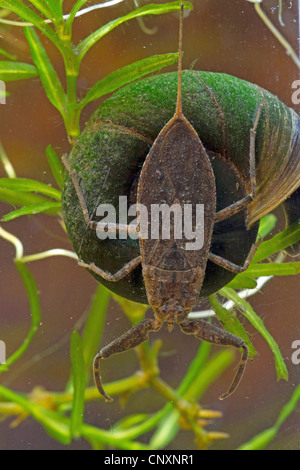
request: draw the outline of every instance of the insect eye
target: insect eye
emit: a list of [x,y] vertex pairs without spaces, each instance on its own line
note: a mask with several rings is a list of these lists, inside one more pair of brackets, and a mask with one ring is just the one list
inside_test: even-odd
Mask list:
[[167,314],[165,313],[169,312],[169,310],[168,305],[164,305],[161,307],[161,311],[163,314]]
[[170,299],[168,302],[161,307],[161,311],[163,314],[172,313],[181,314],[184,312],[183,308],[179,303],[179,302],[173,299]]

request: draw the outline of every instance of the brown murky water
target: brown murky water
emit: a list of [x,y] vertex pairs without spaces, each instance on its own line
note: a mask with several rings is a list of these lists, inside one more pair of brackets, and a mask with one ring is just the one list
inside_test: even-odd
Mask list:
[[[291,363],[291,343],[300,337],[299,308],[299,277],[288,277],[271,281],[262,292],[251,299],[251,303],[277,341],[286,360],[290,375],[289,383],[277,383],[272,353],[260,335],[250,327],[254,343],[259,355],[248,367],[242,383],[233,397],[222,403],[217,400],[218,395],[226,389],[233,375],[231,367],[202,399],[203,406],[222,410],[225,416],[211,428],[230,432],[231,438],[213,445],[217,449],[233,449],[256,433],[273,424],[282,405],[288,400],[300,378],[300,367]],[[299,77],[299,72],[291,60],[254,12],[253,5],[243,0],[201,0],[184,24],[184,67],[188,68],[195,62],[194,69],[228,73],[258,84],[276,95],[291,107],[291,83]],[[31,263],[30,267],[37,280],[41,296],[42,323],[36,336],[25,356],[15,365],[10,373],[1,376],[2,381],[17,391],[29,392],[34,386],[41,385],[50,390],[62,390],[68,377],[69,363],[69,339],[72,329],[87,307],[96,286],[94,279],[71,260],[58,258]],[[53,181],[45,158],[45,148],[50,142],[60,155],[70,150],[60,115],[49,103],[38,79],[8,85],[11,95],[0,111],[0,138],[19,176],[34,178],[47,183]],[[142,32],[137,22],[133,21],[123,25],[108,35],[90,51],[82,66],[79,86],[82,93],[107,73],[141,58],[177,50],[178,20],[173,14],[158,17],[145,17],[145,23],[150,27],[158,26],[157,35],[149,36]],[[0,266],[0,339],[5,340],[9,355],[19,346],[30,325],[28,301],[13,262],[14,248],[7,242],[0,240],[1,261]],[[41,215],[33,218],[22,218],[4,226],[23,240],[26,254],[59,247],[71,248],[68,241],[56,222],[49,217]],[[161,332],[164,343],[160,364],[162,376],[173,386],[179,382],[198,347],[197,341],[183,336],[176,327],[172,334]],[[113,404],[96,403],[87,406],[86,421],[107,428],[126,413],[144,412],[144,402],[148,399],[147,411],[156,411],[163,401],[157,394],[144,391],[129,400],[125,410],[121,410],[117,401]],[[7,422],[0,424],[0,449],[57,449],[62,447],[47,436],[36,423],[29,419],[10,431]],[[75,21],[75,43],[103,24],[133,9],[133,2],[128,1],[115,7],[97,11]],[[30,62],[30,53],[21,30],[15,28],[5,29],[0,27],[0,46],[17,55],[20,61]],[[294,413],[271,446],[278,449],[300,449],[299,413]],[[134,370],[134,352],[110,360],[110,367],[106,369],[106,380],[121,378]],[[297,1],[290,1],[284,7],[284,19],[286,27],[280,29],[297,50]],[[105,334],[105,341],[127,329],[128,324],[119,307],[111,302]],[[172,445],[173,449],[193,449],[194,445],[191,433],[182,432]],[[50,56],[63,79],[63,64],[56,50],[49,42],[44,41]],[[265,11],[277,25],[278,1],[269,0],[264,2]],[[94,103],[85,109],[82,119],[82,127],[98,104]],[[10,206],[1,204],[0,215],[9,212]],[[72,444],[71,448],[88,448],[80,441]],[[48,348],[61,341],[60,347],[50,353]],[[65,12],[69,11],[72,1],[65,1]]]

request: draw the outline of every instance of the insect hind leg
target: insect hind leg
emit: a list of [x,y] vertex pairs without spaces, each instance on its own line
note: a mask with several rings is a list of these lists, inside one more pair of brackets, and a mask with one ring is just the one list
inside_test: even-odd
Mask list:
[[219,397],[220,401],[230,396],[237,388],[243,376],[248,358],[248,350],[247,346],[242,339],[224,330],[204,321],[200,320],[195,321],[187,320],[179,325],[184,334],[192,335],[199,339],[207,341],[211,343],[226,346],[232,346],[243,351],[241,360],[237,372],[231,385],[228,391]]

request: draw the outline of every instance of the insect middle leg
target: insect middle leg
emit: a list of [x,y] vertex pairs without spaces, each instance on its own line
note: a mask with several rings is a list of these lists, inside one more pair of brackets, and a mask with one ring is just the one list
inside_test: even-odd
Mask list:
[[103,388],[100,375],[100,363],[101,359],[105,359],[115,354],[121,353],[137,347],[148,339],[150,332],[158,331],[163,323],[155,319],[145,319],[136,325],[120,337],[109,344],[99,351],[94,360],[94,377],[95,383],[101,395],[108,401],[113,401],[112,398],[107,395]]
[[207,341],[211,343],[226,346],[232,346],[243,351],[242,357],[235,377],[228,391],[219,397],[220,401],[231,395],[235,391],[239,384],[244,373],[248,357],[248,350],[247,346],[242,339],[220,328],[201,320],[194,321],[190,320],[187,320],[179,325],[181,329],[185,334],[192,335],[199,339]]

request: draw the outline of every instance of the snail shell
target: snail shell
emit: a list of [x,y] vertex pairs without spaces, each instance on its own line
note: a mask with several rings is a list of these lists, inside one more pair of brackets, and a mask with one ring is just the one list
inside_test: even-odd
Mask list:
[[[243,264],[257,235],[259,219],[285,201],[286,212],[289,222],[300,219],[299,189],[300,183],[300,162],[299,119],[296,113],[281,102],[272,94],[256,85],[225,74],[195,71],[184,71],[182,77],[183,113],[195,128],[211,160],[216,180],[218,211],[240,199],[251,192],[249,174],[250,130],[253,126],[259,103],[264,104],[256,138],[256,157],[257,195],[247,211],[215,225],[212,241],[211,251],[237,264]],[[69,162],[76,174],[87,204],[90,216],[94,215],[99,204],[107,203],[115,206],[118,215],[119,196],[128,196],[128,205],[135,202],[138,179],[143,163],[157,135],[174,114],[177,91],[177,73],[162,74],[138,81],[121,89],[102,104],[92,117],[71,153]],[[66,175],[62,198],[64,219],[70,239],[78,256],[86,263],[94,263],[104,270],[114,273],[139,254],[139,244],[137,240],[99,240],[95,231],[86,227],[76,193],[70,178]],[[109,283],[93,273],[91,274],[101,282],[119,295],[138,302],[148,303],[141,270],[139,266],[133,272],[117,283]],[[236,275],[208,262],[200,297],[211,295],[229,282]]]

